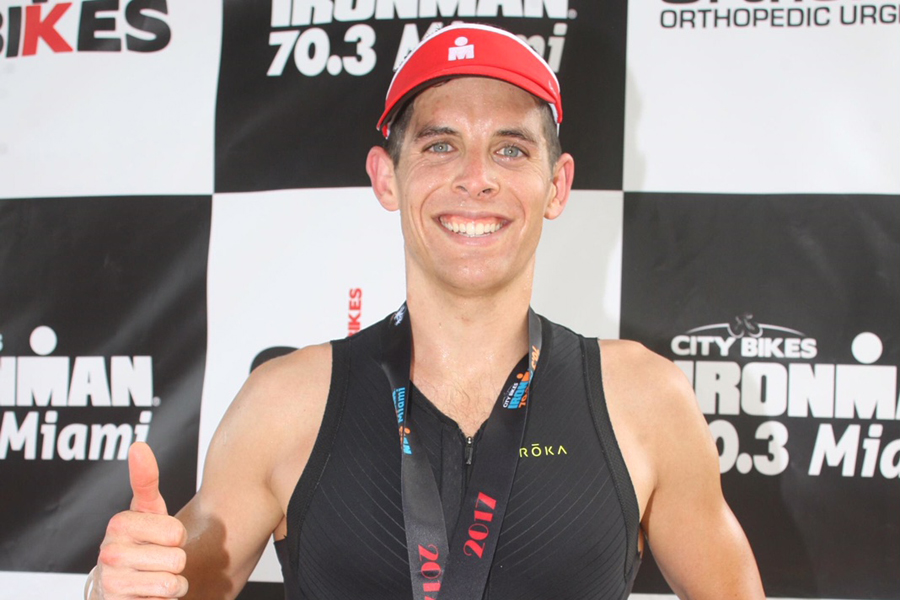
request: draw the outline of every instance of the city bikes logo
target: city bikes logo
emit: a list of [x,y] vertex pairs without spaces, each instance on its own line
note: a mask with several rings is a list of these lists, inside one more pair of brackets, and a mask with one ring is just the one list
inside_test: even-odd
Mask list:
[[157,52],[167,47],[171,39],[171,29],[166,20],[168,13],[167,0],[83,0],[77,8],[73,2],[59,2],[52,4],[39,0],[35,0],[31,5],[0,8],[0,57],[11,58],[74,52]]
[[733,349],[743,357],[766,357],[797,359],[811,359],[817,356],[817,341],[794,329],[768,324],[758,324],[751,313],[745,313],[726,323],[718,323],[694,328],[672,339],[670,350],[677,356],[707,356],[717,354],[723,358],[731,355]]
[[507,409],[514,410],[527,405],[527,392],[530,384],[531,374],[528,370],[524,372],[516,374],[517,381],[513,382],[509,388],[503,402],[503,407]]
[[[849,348],[857,364],[834,364],[810,361],[818,356],[818,340],[792,328],[760,323],[750,314],[743,314],[729,322],[696,327],[673,337],[670,342],[671,356],[693,385],[701,410],[711,418],[710,427],[720,448],[720,468],[723,473],[735,467],[741,474],[753,471],[766,475],[780,475],[789,465],[789,425],[796,419],[822,419],[830,422],[820,422],[807,474],[818,477],[825,467],[839,467],[843,477],[873,477],[877,472],[887,478],[900,478],[900,438],[881,445],[886,426],[895,429],[900,416],[900,399],[897,394],[897,366],[876,364],[882,358],[883,346],[880,336],[871,332],[860,332]],[[768,418],[756,428],[755,439],[768,442],[767,453],[757,455],[741,452],[739,435],[731,419],[740,416]],[[839,436],[835,429],[841,420],[848,423]],[[862,447],[862,465],[856,465]]]
[[[154,408],[161,403],[153,394],[153,362],[151,356],[51,356],[57,345],[57,335],[51,327],[41,326],[33,330],[29,340],[34,356],[0,356],[0,409],[3,413],[0,425],[0,461],[17,454],[24,460],[116,460],[126,460],[128,448],[133,441],[147,441]],[[78,409],[122,409],[129,414],[137,413],[137,422],[88,424],[65,419],[66,413]]]
[[786,31],[804,28],[819,28],[843,26],[897,25],[900,20],[900,5],[896,2],[867,2],[863,0],[795,0],[790,7],[781,6],[780,0],[661,0],[663,8],[660,12],[658,23],[663,29],[676,30],[698,30],[732,28],[741,29],[765,28]]
[[[481,22],[490,18],[505,17],[554,20],[551,35],[519,36],[547,60],[554,72],[558,72],[563,54],[568,26],[566,21],[577,18],[577,11],[569,7],[570,0],[271,0],[269,45],[275,49],[266,74],[271,77],[280,77],[293,71],[307,77],[316,77],[327,73],[332,76],[364,76],[372,72],[380,57],[376,29],[370,22],[397,20],[436,19],[421,32],[415,23],[405,23],[397,48],[388,50],[394,70],[423,37],[445,26],[444,20],[475,19]],[[472,58],[474,50],[465,40],[459,47],[450,49],[449,60]]]
[[514,382],[507,391],[506,397],[503,402],[503,407],[512,410],[526,406],[527,402],[527,394],[531,379],[532,372],[536,369],[537,363],[539,359],[540,351],[536,346],[532,346],[532,350],[530,356],[530,370],[516,375],[518,381]]

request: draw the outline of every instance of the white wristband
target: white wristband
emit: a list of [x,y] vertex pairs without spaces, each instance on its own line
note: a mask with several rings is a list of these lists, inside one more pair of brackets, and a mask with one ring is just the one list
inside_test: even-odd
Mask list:
[[84,592],[84,600],[90,600],[93,590],[95,581],[94,578],[95,571],[97,570],[96,564],[89,573],[87,579],[85,583]]

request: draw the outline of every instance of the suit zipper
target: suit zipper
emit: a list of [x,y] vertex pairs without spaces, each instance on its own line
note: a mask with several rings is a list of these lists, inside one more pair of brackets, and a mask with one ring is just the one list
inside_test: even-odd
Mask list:
[[474,438],[467,436],[466,439],[464,457],[465,455],[465,470],[466,468],[465,486],[467,486],[472,474],[474,449]]

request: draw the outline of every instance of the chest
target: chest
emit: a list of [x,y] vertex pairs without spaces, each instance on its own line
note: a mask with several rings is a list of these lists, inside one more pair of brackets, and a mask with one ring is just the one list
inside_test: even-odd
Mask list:
[[420,404],[425,403],[436,415],[436,419],[448,422],[451,428],[460,430],[465,437],[473,437],[490,416],[499,395],[508,385],[508,372],[502,377],[497,375],[469,381],[465,383],[457,381],[442,385],[432,385],[428,379],[417,379],[414,384]]
[[[485,596],[493,600],[508,598],[621,598],[626,585],[627,529],[620,500],[595,427],[578,366],[570,373],[549,374],[535,381],[523,445],[509,450],[516,454],[516,472]],[[347,406],[330,455],[302,524],[297,583],[305,598],[371,597],[374,590],[384,590],[378,597],[411,598],[411,589],[400,487],[400,451],[394,413],[364,386],[348,388]],[[480,455],[477,434],[471,443],[456,422],[415,392],[411,399],[409,423],[417,429],[441,495],[445,523],[453,525],[459,516],[459,506],[471,471],[492,457]],[[353,578],[343,577],[333,566],[339,564],[354,565]]]

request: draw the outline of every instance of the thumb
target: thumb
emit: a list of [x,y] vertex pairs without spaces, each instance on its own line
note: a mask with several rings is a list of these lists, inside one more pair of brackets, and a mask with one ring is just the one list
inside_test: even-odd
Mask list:
[[159,469],[154,455],[148,444],[141,442],[136,442],[129,449],[129,470],[130,482],[133,493],[133,498],[131,504],[131,511],[168,515],[165,502],[159,491]]

